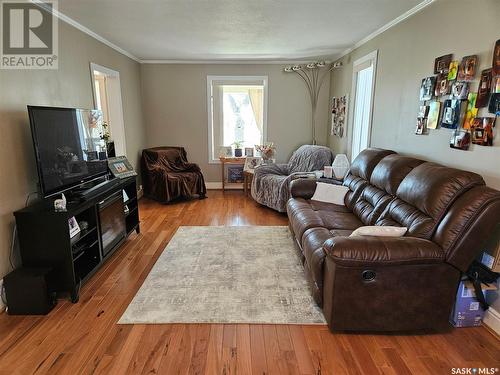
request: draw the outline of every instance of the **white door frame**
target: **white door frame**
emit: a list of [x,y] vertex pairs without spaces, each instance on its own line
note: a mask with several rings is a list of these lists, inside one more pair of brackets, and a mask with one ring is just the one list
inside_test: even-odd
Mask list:
[[119,156],[126,155],[126,142],[124,122],[123,114],[122,95],[120,79],[120,75],[119,72],[104,66],[91,62],[90,67],[93,99],[94,105],[97,109],[97,103],[94,72],[95,70],[105,75],[106,77],[111,79],[113,90],[115,94],[111,99],[109,95],[109,86],[106,87],[106,91],[108,107],[108,113],[110,120],[110,126],[109,130],[111,137],[115,144],[116,155]]
[[369,119],[368,138],[368,145],[371,146],[371,135],[372,129],[373,111],[377,70],[378,50],[375,50],[370,53],[358,59],[353,62],[351,95],[351,104],[349,111],[349,130],[347,136],[347,152],[352,163],[352,139],[354,127],[354,119],[356,99],[357,75],[358,72],[367,67],[364,65],[373,66],[373,75],[371,91],[371,95]]

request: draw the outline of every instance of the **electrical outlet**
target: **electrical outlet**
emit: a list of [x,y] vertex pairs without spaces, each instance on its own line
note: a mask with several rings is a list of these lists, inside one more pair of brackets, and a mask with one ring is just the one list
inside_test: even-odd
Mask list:
[[1,299],[0,297],[0,313],[4,311],[6,307],[6,306],[3,301],[4,292],[3,289],[3,284],[4,280],[2,279],[0,279],[0,293],[2,293],[2,297]]

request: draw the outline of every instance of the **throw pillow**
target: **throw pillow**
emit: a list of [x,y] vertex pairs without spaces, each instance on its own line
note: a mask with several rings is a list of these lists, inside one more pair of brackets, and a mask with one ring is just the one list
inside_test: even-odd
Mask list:
[[349,190],[349,188],[345,186],[318,182],[313,197],[310,199],[313,200],[341,205],[345,205],[344,200],[345,195]]
[[385,226],[363,226],[358,228],[351,233],[350,237],[361,236],[369,236],[390,237],[400,237],[404,236],[407,231],[407,227]]

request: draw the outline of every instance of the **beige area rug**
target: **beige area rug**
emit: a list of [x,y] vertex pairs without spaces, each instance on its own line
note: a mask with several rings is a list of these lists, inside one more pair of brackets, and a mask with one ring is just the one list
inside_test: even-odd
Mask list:
[[161,255],[118,323],[123,324],[187,323],[253,323],[286,324],[325,324],[324,317],[312,298],[303,271],[303,267],[296,252],[291,235],[286,226],[253,226],[239,227],[193,226],[179,228]]

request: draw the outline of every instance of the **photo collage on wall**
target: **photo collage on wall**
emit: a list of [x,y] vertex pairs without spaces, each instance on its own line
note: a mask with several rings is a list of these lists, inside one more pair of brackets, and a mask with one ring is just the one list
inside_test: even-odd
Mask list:
[[337,136],[341,139],[344,135],[344,130],[346,127],[347,116],[348,104],[348,96],[347,94],[340,97],[332,97],[331,116],[331,135]]
[[[421,80],[419,96],[420,104],[417,116],[415,134],[420,135],[429,134],[432,129],[444,128],[452,130],[450,142],[450,147],[462,150],[468,150],[470,145],[493,146],[494,132],[496,119],[500,114],[500,40],[497,40],[493,49],[493,57],[492,66],[478,72],[479,63],[477,55],[464,56],[460,61],[451,54],[444,55],[436,58],[434,62],[434,75],[426,77]],[[479,83],[477,89],[474,89],[477,75],[479,75]]]

